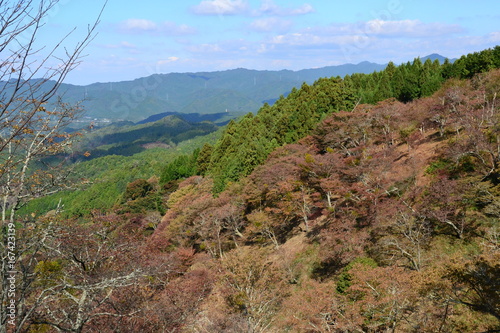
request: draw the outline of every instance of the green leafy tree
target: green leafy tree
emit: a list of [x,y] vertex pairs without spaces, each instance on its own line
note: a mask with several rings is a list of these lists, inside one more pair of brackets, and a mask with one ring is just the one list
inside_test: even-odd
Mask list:
[[160,178],[160,182],[165,183],[171,181],[189,177],[197,173],[197,161],[200,150],[196,149],[191,155],[182,155],[178,157],[173,161],[166,166]]

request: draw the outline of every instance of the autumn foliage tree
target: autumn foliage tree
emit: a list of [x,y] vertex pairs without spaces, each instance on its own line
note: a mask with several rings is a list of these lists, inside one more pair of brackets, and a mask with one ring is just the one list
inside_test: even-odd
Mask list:
[[[21,258],[24,281],[23,329],[34,331],[52,330],[113,332],[117,331],[304,332],[492,332],[498,329],[498,272],[500,197],[498,162],[498,71],[487,72],[469,81],[450,80],[431,97],[412,99],[432,93],[440,81],[436,63],[415,61],[376,75],[357,75],[344,79],[325,79],[292,91],[288,98],[282,97],[273,106],[265,105],[258,115],[247,115],[239,122],[231,121],[219,143],[183,157],[166,168],[162,193],[155,178],[131,181],[111,214],[95,211],[85,220],[59,222],[57,211],[23,229],[25,244]],[[396,94],[404,103],[393,98],[369,106],[353,99],[358,88],[358,97],[374,100]],[[149,205],[155,197],[167,208],[162,217]]]

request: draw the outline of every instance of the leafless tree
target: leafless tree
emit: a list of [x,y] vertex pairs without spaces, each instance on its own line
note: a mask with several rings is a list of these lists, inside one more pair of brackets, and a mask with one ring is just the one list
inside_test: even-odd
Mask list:
[[[41,45],[40,37],[53,12],[60,6],[59,0],[26,0],[4,1],[0,0],[0,206],[2,223],[1,242],[1,279],[0,332],[19,331],[21,326],[7,326],[8,314],[15,314],[15,323],[20,324],[31,314],[23,312],[23,308],[28,299],[28,295],[21,293],[26,283],[30,283],[33,271],[23,271],[21,264],[37,260],[37,255],[45,245],[45,240],[50,228],[36,235],[34,239],[21,239],[23,234],[16,218],[16,212],[23,204],[31,199],[52,193],[64,187],[66,180],[62,174],[49,168],[36,170],[32,170],[33,163],[47,156],[60,154],[66,151],[75,137],[64,132],[64,128],[80,111],[80,106],[65,104],[58,94],[58,89],[66,77],[82,60],[84,48],[94,39],[101,14],[88,26],[79,42],[74,45],[69,45],[69,36],[76,33],[76,28],[70,31],[54,45]],[[12,301],[16,310],[7,309]]]

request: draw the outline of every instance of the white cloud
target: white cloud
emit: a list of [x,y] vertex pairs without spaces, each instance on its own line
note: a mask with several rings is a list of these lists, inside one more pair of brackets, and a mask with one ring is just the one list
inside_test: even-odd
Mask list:
[[285,16],[289,16],[302,15],[314,12],[314,8],[309,4],[304,4],[297,8],[284,8],[277,5],[271,0],[264,0],[261,6],[258,11],[258,13],[266,15]]
[[424,23],[418,20],[411,20],[389,21],[376,19],[371,21],[354,23],[338,24],[331,24],[330,26],[309,28],[308,32],[322,36],[337,35],[355,35],[368,37],[391,38],[429,38],[442,36],[446,36],[461,33],[465,30],[461,26],[453,24],[433,23]]
[[187,35],[196,33],[195,29],[185,24],[178,25],[172,22],[163,22],[161,26],[160,25],[160,30],[165,34],[174,35],[178,36],[179,35]]
[[140,58],[132,57],[125,57],[124,58],[122,54],[117,55],[115,54],[110,54],[105,57],[101,58],[97,63],[99,66],[106,66],[118,68],[122,66],[134,66],[138,63],[140,62]]
[[[439,23],[426,23],[416,20],[388,21],[378,20],[372,20],[372,21],[364,22],[341,24],[333,24],[329,26],[309,28],[294,32],[295,33],[278,34],[268,40],[267,43],[272,44],[309,47],[310,46],[331,45],[335,47],[351,44],[358,48],[363,48],[367,45],[385,40],[393,40],[395,37],[403,40],[416,40],[424,38],[430,41],[434,38],[440,38],[459,33],[464,30],[458,25],[447,25]],[[496,38],[492,34],[491,39]]]
[[[327,26],[317,26],[286,33],[278,33],[254,44],[253,48],[260,57],[284,59],[290,58],[299,59],[303,59],[325,58],[325,54],[329,55],[329,61],[339,61],[340,63],[357,62],[366,60],[383,62],[391,60],[410,59],[415,56],[422,56],[432,53],[441,53],[446,56],[454,55],[444,51],[448,49],[448,41],[456,43],[464,29],[459,25],[439,23],[428,23],[417,20],[373,20],[366,22],[349,23],[341,24],[337,23]],[[484,37],[491,43],[500,38],[500,32],[492,33]],[[472,45],[472,41],[463,40],[461,43]],[[366,54],[370,54],[369,59]]]
[[500,31],[495,31],[497,32],[491,32],[488,36],[488,41],[493,43],[497,43],[500,42]]
[[257,49],[257,53],[262,54],[267,53],[273,50],[275,46],[268,43],[261,43]]
[[113,49],[121,48],[130,49],[136,49],[137,47],[137,46],[131,43],[126,41],[122,41],[121,43],[117,44],[110,44],[102,45],[106,48]]
[[245,0],[204,0],[199,4],[191,8],[195,14],[204,15],[232,15],[244,13],[248,10],[249,6]]
[[144,19],[129,19],[122,22],[121,27],[123,30],[132,31],[144,32],[147,31],[153,31],[157,29],[158,27],[156,23],[152,21]]
[[289,16],[304,15],[315,11],[312,5],[306,3],[296,8],[288,8],[279,6],[274,3],[273,0],[263,0],[259,9],[251,11],[247,0],[203,0],[201,3],[195,6],[191,7],[191,9],[195,14],[204,15],[227,15],[246,14],[256,16],[261,16],[265,15],[270,16]]
[[335,46],[352,43],[359,43],[360,36],[355,34],[349,35],[331,35],[327,36],[304,32],[305,33],[294,33],[278,35],[271,38],[267,43],[284,46],[286,45],[295,47],[300,46],[308,47],[315,46],[333,45]]
[[155,22],[149,20],[143,19],[129,19],[122,22],[119,27],[122,32],[135,34],[146,33],[166,35],[172,36],[176,36],[192,34],[196,33],[195,29],[184,24],[179,25],[173,22],[167,21],[163,22],[159,24]]
[[133,44],[126,41],[122,41],[120,45],[125,48],[133,49],[137,48],[136,45]]
[[433,23],[424,23],[418,20],[384,21],[376,18],[375,20],[369,21],[364,24],[364,32],[367,34],[404,37],[423,37],[447,35],[450,34],[463,32],[463,28],[458,25],[453,24]]
[[180,59],[179,57],[171,56],[166,59],[160,60],[157,61],[157,65],[162,65],[167,64],[181,60]]
[[293,21],[280,19],[279,18],[272,17],[270,18],[266,18],[258,19],[254,21],[250,24],[250,28],[255,31],[262,32],[272,32],[270,31],[278,32],[288,31],[293,24]]
[[222,47],[218,44],[210,44],[206,43],[206,44],[195,45],[187,47],[186,49],[191,52],[196,53],[216,53],[221,52],[223,51]]
[[127,41],[123,41],[117,44],[102,44],[99,46],[105,49],[121,49],[120,53],[135,54],[142,54],[143,50],[136,45],[131,43]]
[[292,9],[289,13],[289,15],[302,15],[311,13],[315,11],[313,7],[309,4],[305,4],[300,7],[295,9]]
[[230,40],[226,40],[215,43],[192,44],[184,47],[184,50],[194,56],[199,57],[218,59],[223,59],[226,61],[249,57],[254,57],[257,51],[258,43],[245,39],[234,39]]

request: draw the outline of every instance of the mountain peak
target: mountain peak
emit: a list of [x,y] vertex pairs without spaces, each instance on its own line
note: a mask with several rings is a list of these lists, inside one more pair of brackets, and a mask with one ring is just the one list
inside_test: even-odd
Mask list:
[[[432,54],[431,54],[421,58],[421,61],[424,62],[428,59],[429,59],[432,61],[438,60],[440,63],[444,63],[445,59],[447,59],[447,57],[445,57],[439,54],[435,53],[434,53]],[[448,59],[452,62],[456,59]]]

